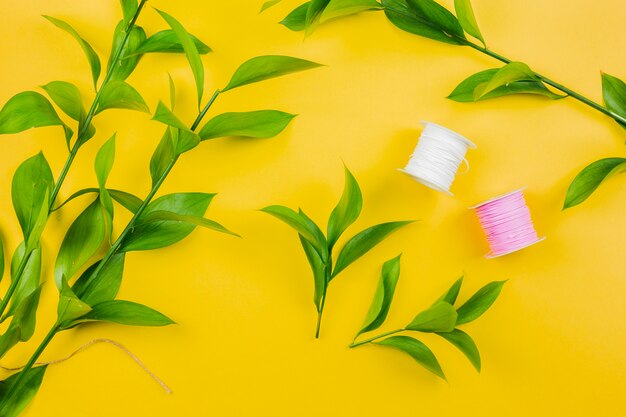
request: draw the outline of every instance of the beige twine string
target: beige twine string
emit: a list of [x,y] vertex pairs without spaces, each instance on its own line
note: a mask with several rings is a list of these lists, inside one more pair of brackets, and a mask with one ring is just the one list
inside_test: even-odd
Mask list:
[[[134,354],[123,345],[113,340],[104,338],[98,338],[90,341],[84,344],[67,356],[63,358],[47,362],[36,362],[36,365],[42,366],[43,365],[52,365],[61,363],[66,361],[90,347],[99,343],[107,343],[116,347],[125,353],[155,381],[164,389],[167,394],[172,394],[172,390],[157,376]],[[13,368],[0,365],[0,368],[6,371],[18,371],[24,368],[23,366]]]

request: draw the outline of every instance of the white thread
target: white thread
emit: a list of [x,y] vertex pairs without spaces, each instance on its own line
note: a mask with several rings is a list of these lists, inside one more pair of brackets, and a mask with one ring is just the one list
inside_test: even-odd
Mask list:
[[467,168],[466,172],[469,171],[469,164],[465,158],[468,148],[476,149],[475,144],[459,134],[437,124],[423,121],[424,129],[419,139],[418,143],[405,168],[400,170],[430,188],[452,195],[450,188],[455,178],[457,172],[462,162],[466,163]]

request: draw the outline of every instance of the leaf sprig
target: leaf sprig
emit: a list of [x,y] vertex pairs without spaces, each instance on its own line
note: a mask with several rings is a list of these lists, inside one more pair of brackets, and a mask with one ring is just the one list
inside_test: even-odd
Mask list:
[[434,353],[422,342],[414,337],[398,333],[432,333],[441,337],[459,349],[468,359],[477,371],[481,371],[481,360],[479,351],[471,336],[458,328],[458,326],[474,321],[485,313],[498,298],[505,281],[494,281],[484,286],[459,307],[454,307],[463,282],[463,277],[459,278],[447,291],[428,308],[420,312],[405,327],[393,330],[359,341],[359,336],[380,328],[386,320],[395,292],[400,273],[400,255],[384,263],[379,282],[370,307],[362,327],[356,335],[350,347],[354,348],[368,344],[372,344],[397,349],[407,354],[426,369],[443,379],[446,377]]
[[[165,131],[152,156],[149,169],[152,185],[145,199],[107,186],[108,177],[114,166],[116,134],[105,142],[97,153],[94,163],[97,186],[76,191],[64,202],[57,204],[56,198],[79,148],[97,133],[91,122],[94,116],[107,109],[118,108],[149,112],[148,107],[138,91],[125,82],[145,53],[165,52],[185,54],[194,76],[199,108],[202,101],[204,86],[204,69],[200,56],[211,49],[188,32],[174,17],[162,11],[157,11],[171,28],[148,37],[136,22],[146,0],[121,0],[123,18],[115,29],[112,52],[103,81],[98,88],[100,57],[70,25],[53,18],[48,19],[76,38],[88,57],[96,93],[89,110],[85,111],[79,89],[69,82],[54,81],[42,87],[57,107],[78,124],[78,133],[72,144],[73,131],[61,120],[50,102],[41,94],[34,92],[20,93],[8,101],[0,112],[0,133],[17,133],[33,127],[57,125],[63,127],[70,152],[64,167],[56,181],[45,157],[40,153],[21,164],[13,177],[12,192],[13,202],[25,241],[16,249],[12,262],[12,282],[0,305],[1,320],[12,320],[0,339],[0,358],[15,345],[32,337],[41,289],[41,247],[39,239],[51,213],[82,196],[92,195],[91,200],[69,227],[56,257],[54,278],[59,291],[57,319],[21,371],[0,382],[0,416],[16,417],[35,395],[43,379],[46,366],[35,366],[38,358],[58,333],[96,321],[139,326],[163,326],[175,323],[170,318],[147,306],[116,298],[122,282],[125,259],[128,252],[162,248],[181,241],[199,226],[224,233],[236,235],[220,224],[203,216],[216,194],[200,193],[176,193],[157,196],[158,191],[182,154],[191,150],[204,140],[232,136],[267,138],[276,136],[285,129],[294,116],[277,110],[263,110],[217,115],[201,128],[201,123],[220,93],[248,84],[318,67],[318,63],[287,56],[260,56],[247,61],[238,68],[225,88],[216,90],[190,125],[174,113],[176,91],[170,76],[170,107],[160,102],[152,118],[165,126]],[[131,213],[132,217],[117,237],[113,231],[116,203]],[[104,246],[107,253],[95,262],[91,261]]]
[[[434,0],[328,0],[326,1],[308,1],[295,8],[280,23],[293,31],[304,31],[309,36],[319,24],[329,20],[362,12],[382,10],[389,21],[398,28],[409,33],[452,45],[470,47],[503,63],[503,67],[484,70],[470,76],[461,82],[446,98],[459,102],[475,102],[509,95],[528,94],[555,100],[570,97],[610,117],[626,130],[626,83],[617,77],[605,73],[601,74],[603,105],[531,69],[529,65],[508,58],[488,48],[485,40],[479,28],[470,0],[454,0],[455,15]],[[585,200],[609,174],[606,170],[608,160],[616,160],[620,158],[611,158],[592,163],[574,179],[566,195],[564,209],[579,204]],[[467,36],[477,39],[479,43],[473,41]],[[271,6],[266,3],[265,9]],[[609,173],[621,172],[617,170]]]
[[328,222],[326,236],[318,225],[300,208],[297,212],[287,207],[278,205],[266,207],[260,210],[279,219],[297,231],[301,244],[313,273],[314,281],[314,295],[313,300],[318,314],[315,337],[319,339],[322,317],[326,301],[328,287],[333,279],[346,268],[376,246],[392,233],[414,221],[397,221],[378,224],[367,228],[356,234],[345,243],[337,256],[333,259],[333,251],[337,242],[349,226],[355,222],[360,215],[362,207],[362,194],[356,179],[345,166],[345,184],[343,193],[338,203],[331,213]]

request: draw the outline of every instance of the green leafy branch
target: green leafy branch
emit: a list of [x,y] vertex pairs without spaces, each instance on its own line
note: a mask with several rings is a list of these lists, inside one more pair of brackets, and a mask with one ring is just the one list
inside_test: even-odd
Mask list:
[[[180,43],[171,30],[159,32],[148,38],[142,28],[136,23],[146,1],[124,0],[122,4],[123,15],[114,32],[111,53],[104,78],[98,89],[97,85],[101,71],[100,58],[87,41],[68,23],[49,16],[44,17],[77,40],[88,60],[96,93],[87,112],[84,107],[80,91],[74,84],[63,81],[53,81],[41,87],[59,109],[78,124],[76,139],[72,145],[73,130],[63,122],[50,102],[41,94],[31,91],[19,93],[9,100],[0,111],[0,133],[5,134],[22,132],[33,127],[52,126],[63,126],[69,154],[55,183],[48,163],[41,154],[28,160],[19,167],[13,180],[12,189],[13,204],[24,233],[24,243],[18,247],[13,258],[12,280],[5,296],[0,303],[0,315],[3,321],[17,312],[18,308],[39,285],[40,263],[39,237],[44,229],[57,197],[79,149],[97,133],[91,122],[96,115],[108,109],[128,109],[149,112],[147,105],[139,93],[129,84],[124,81],[134,70],[143,54],[161,52],[183,52]],[[32,332],[19,330],[17,325],[0,338],[0,359],[17,341],[26,341],[32,336]],[[197,40],[203,53],[211,50]],[[30,306],[36,309],[37,301]],[[47,192],[46,202],[42,204]]]
[[[433,0],[331,0],[312,0],[297,7],[279,23],[294,31],[304,31],[309,36],[319,24],[330,20],[367,11],[382,11],[393,25],[404,31],[451,45],[470,47],[505,64],[501,67],[484,70],[472,75],[460,83],[446,98],[459,102],[475,102],[508,95],[527,94],[536,95],[555,100],[569,96],[615,120],[621,127],[626,128],[626,84],[618,78],[605,73],[601,74],[603,105],[531,69],[527,64],[513,60],[488,48],[477,22],[470,0],[454,0],[456,16]],[[609,158],[592,163],[574,179],[566,195],[564,209],[581,203],[593,192],[602,181],[612,174],[623,171],[607,169],[615,161],[622,158]],[[279,2],[273,1],[264,4],[263,10]],[[480,42],[473,42],[468,36]]]
[[[54,211],[80,196],[96,193],[96,198],[88,205],[70,226],[59,250],[54,270],[55,281],[60,293],[56,321],[34,352],[22,370],[0,383],[0,416],[16,416],[32,400],[42,381],[47,366],[35,366],[37,360],[58,333],[94,321],[107,321],[126,325],[161,326],[173,323],[170,319],[155,310],[137,303],[116,299],[121,283],[126,252],[155,249],[171,245],[185,238],[198,226],[233,234],[217,222],[203,217],[215,194],[203,193],[174,193],[155,198],[156,194],[182,154],[191,150],[203,141],[219,137],[240,136],[255,138],[273,137],[283,131],[295,115],[273,110],[223,114],[214,117],[195,133],[220,93],[249,84],[292,73],[319,67],[317,63],[287,56],[260,56],[247,61],[237,69],[226,87],[215,92],[199,113],[190,127],[174,114],[176,90],[170,77],[171,108],[160,102],[152,118],[166,126],[166,130],[150,161],[151,189],[144,200],[129,193],[108,188],[106,182],[113,167],[115,155],[115,135],[102,146],[97,155],[94,164],[98,187],[79,190],[55,208],[50,196],[54,181],[49,165],[41,153],[22,164],[14,176],[13,194],[21,199],[15,209],[25,234],[25,242],[16,252],[14,259],[23,259],[27,249],[35,254],[26,263],[23,275],[28,277],[15,286],[15,294],[28,293],[28,297],[8,310],[14,317],[8,332],[0,337],[0,346],[9,348],[26,335],[30,338],[34,329],[34,320],[40,291],[41,253],[38,241],[50,211]],[[125,49],[125,56],[118,67],[113,59],[111,66],[126,76],[130,74],[128,65],[136,65],[140,52],[184,52],[191,66],[200,104],[204,88],[204,69],[199,53],[209,51],[175,19],[167,13],[158,11],[171,28]],[[134,214],[118,237],[113,239],[114,201]],[[124,22],[134,23],[144,1],[122,0]],[[76,107],[77,94],[52,101],[68,114],[80,115],[81,110]],[[134,91],[122,86],[119,92],[119,106],[143,107],[133,101]],[[108,247],[106,254],[90,266],[74,281],[75,276],[97,253],[104,244]],[[38,113],[28,113],[31,109],[26,105],[24,129],[38,125]],[[103,93],[94,108],[109,108],[111,101]],[[32,284],[37,284],[37,290],[26,291]]]
[[361,329],[356,335],[350,347],[353,348],[369,344],[394,348],[406,353],[422,366],[443,379],[447,379],[434,353],[422,341],[410,336],[397,334],[406,332],[433,333],[443,338],[459,349],[468,359],[477,371],[481,371],[481,359],[477,346],[469,335],[456,327],[475,320],[485,313],[496,300],[500,293],[505,281],[494,281],[481,288],[457,309],[455,304],[463,282],[463,277],[459,278],[433,305],[417,314],[409,324],[402,328],[389,331],[357,342],[360,335],[378,329],[385,321],[391,305],[400,273],[400,255],[384,263],[380,279],[369,310]]
[[319,338],[321,323],[329,285],[336,276],[355,261],[368,252],[395,231],[414,221],[401,221],[382,223],[365,229],[355,235],[344,244],[334,261],[333,256],[333,250],[338,240],[350,225],[354,223],[360,215],[362,207],[362,193],[356,180],[346,166],[345,171],[345,184],[343,193],[340,200],[331,213],[328,222],[326,236],[322,231],[319,226],[300,209],[297,212],[287,207],[277,205],[265,207],[261,210],[279,219],[297,231],[303,249],[309,262],[314,278],[314,302],[318,314],[315,337]]

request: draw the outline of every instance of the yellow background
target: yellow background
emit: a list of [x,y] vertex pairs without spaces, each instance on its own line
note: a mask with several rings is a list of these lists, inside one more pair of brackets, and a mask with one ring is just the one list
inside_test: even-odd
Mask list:
[[[41,391],[24,416],[362,416],[380,414],[434,416],[624,416],[626,369],[624,239],[626,235],[624,177],[610,180],[581,207],[560,211],[568,183],[586,164],[603,157],[624,155],[624,132],[608,118],[571,99],[554,102],[534,97],[512,97],[470,105],[443,99],[464,77],[498,63],[468,48],[449,46],[398,31],[379,13],[364,14],[324,25],[308,40],[276,23],[298,3],[288,0],[259,16],[260,0],[153,2],[149,5],[167,10],[216,51],[203,58],[207,71],[207,93],[224,86],[240,62],[259,54],[287,54],[318,61],[328,67],[237,89],[220,97],[211,113],[273,108],[300,114],[283,134],[271,140],[219,140],[206,143],[182,158],[161,191],[220,192],[207,214],[243,235],[242,240],[204,230],[165,250],[129,254],[121,297],[150,305],[171,316],[180,325],[151,329],[98,324],[60,335],[43,354],[45,360],[60,358],[94,337],[110,337],[126,345],[175,390],[168,396],[120,351],[102,344],[48,370]],[[474,6],[482,32],[493,49],[515,58],[597,100],[601,100],[600,70],[626,79],[624,68],[626,2],[618,0],[523,1],[474,0]],[[3,3],[0,18],[0,101],[56,79],[77,82],[87,100],[92,99],[87,62],[74,41],[39,16],[47,14],[68,20],[105,57],[119,12],[117,1],[24,0]],[[456,349],[435,337],[422,337],[436,353],[450,381],[450,387],[399,352],[371,346],[350,350],[347,346],[367,311],[383,262],[403,251],[402,273],[385,330],[403,324],[428,305],[465,270],[466,279],[461,301],[489,281],[509,279],[497,304],[479,320],[464,327],[476,340],[483,358],[483,372],[479,375]],[[347,270],[331,285],[321,340],[313,340],[312,278],[295,233],[273,218],[255,210],[269,204],[300,206],[323,225],[343,188],[342,159],[355,174],[364,192],[364,211],[350,235],[375,222],[415,218],[423,220],[397,233]],[[117,159],[108,185],[144,196],[149,188],[148,160],[163,130],[145,114],[114,109],[96,118],[98,134],[80,153],[60,196],[94,184],[93,156],[104,140],[117,130]],[[467,136],[479,146],[468,154],[472,170],[456,179],[453,199],[421,186],[395,170],[406,163],[421,129],[419,120],[435,121]],[[470,204],[524,186],[538,231],[548,239],[527,250],[498,259],[486,260],[487,246]],[[20,162],[42,149],[57,176],[66,156],[60,128],[43,128],[0,138],[0,225],[8,253],[17,245],[20,232],[11,207],[10,178]],[[153,110],[159,98],[168,99],[167,70],[177,82],[180,117],[192,121],[195,101],[192,76],[183,56],[152,55],[144,58],[129,81],[140,90]],[[63,235],[87,197],[52,216],[44,236],[46,287],[34,342],[16,349],[2,361],[7,365],[22,364],[55,317],[56,290],[51,280],[54,257]],[[150,34],[166,24],[148,7],[139,20]],[[117,232],[129,218],[118,209]]]

